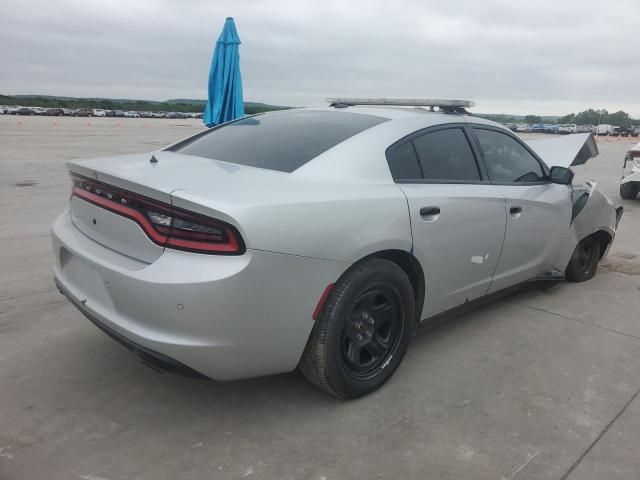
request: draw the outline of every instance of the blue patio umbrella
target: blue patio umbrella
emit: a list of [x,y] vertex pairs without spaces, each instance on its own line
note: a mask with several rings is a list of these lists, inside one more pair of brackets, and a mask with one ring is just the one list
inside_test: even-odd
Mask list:
[[241,75],[240,71],[239,46],[241,42],[232,17],[227,17],[222,32],[216,43],[209,75],[208,88],[208,98],[203,119],[204,123],[209,127],[244,116],[244,108]]

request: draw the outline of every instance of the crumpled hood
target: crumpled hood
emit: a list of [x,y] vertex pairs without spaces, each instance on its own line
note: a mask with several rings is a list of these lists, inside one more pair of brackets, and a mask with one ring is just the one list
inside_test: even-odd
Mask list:
[[599,154],[598,148],[593,136],[588,133],[582,133],[550,138],[526,140],[526,142],[542,159],[549,167],[555,166],[559,166],[567,168],[571,166],[580,165]]

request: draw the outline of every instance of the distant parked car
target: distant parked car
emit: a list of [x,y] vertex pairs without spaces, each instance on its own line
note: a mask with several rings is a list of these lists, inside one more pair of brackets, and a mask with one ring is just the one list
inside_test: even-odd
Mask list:
[[152,118],[166,118],[166,113],[164,112],[152,112],[151,114]]
[[559,126],[558,131],[557,133],[564,134],[570,134],[577,133],[578,129],[576,124],[564,124]]
[[93,109],[92,112],[93,112],[93,116],[98,117],[106,117],[106,111],[102,109]]
[[185,114],[180,112],[168,112],[167,114],[167,118],[176,119],[182,119],[187,118]]
[[123,117],[125,116],[125,112],[121,110],[115,110],[114,112],[114,116],[117,117]]
[[34,110],[30,108],[24,107],[18,107],[11,112],[11,114],[16,115],[31,116],[36,114]]
[[620,186],[620,196],[624,199],[635,199],[640,191],[640,143],[638,143],[627,152],[624,159],[623,170]]
[[599,135],[610,135],[614,133],[614,126],[607,124],[601,124],[596,127],[596,134]]
[[93,117],[94,115],[93,111],[92,109],[84,108],[79,108],[81,109],[77,109],[73,112],[73,116],[78,117]]
[[124,112],[124,117],[131,118],[141,118],[141,116],[139,112],[133,111],[126,111],[128,112]]
[[51,116],[62,116],[65,114],[63,109],[61,108],[51,108],[46,111],[46,115]]
[[589,133],[593,132],[593,126],[591,125],[578,125],[577,128],[577,133]]

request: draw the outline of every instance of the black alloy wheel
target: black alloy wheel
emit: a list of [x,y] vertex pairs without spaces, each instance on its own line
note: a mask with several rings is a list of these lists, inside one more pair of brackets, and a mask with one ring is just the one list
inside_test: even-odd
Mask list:
[[400,364],[408,346],[410,338],[416,327],[415,300],[413,286],[405,271],[396,264],[384,259],[374,258],[359,262],[346,271],[335,285],[316,321],[299,364],[299,370],[314,384],[333,396],[344,399],[361,397],[381,387],[393,374]]
[[598,263],[601,257],[601,243],[599,234],[593,234],[583,239],[577,244],[566,270],[566,279],[573,282],[580,282],[588,280],[594,277],[597,270]]
[[383,363],[387,361],[397,346],[403,327],[399,317],[400,311],[398,302],[393,292],[383,285],[365,291],[360,295],[348,317],[342,333],[342,359],[347,370],[354,378],[365,379],[370,377]]

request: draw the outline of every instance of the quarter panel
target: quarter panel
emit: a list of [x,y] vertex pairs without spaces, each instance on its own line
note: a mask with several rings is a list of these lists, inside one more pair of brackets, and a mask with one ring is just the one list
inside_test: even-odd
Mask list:
[[230,221],[238,227],[248,248],[352,263],[369,254],[383,249],[395,249],[410,251],[412,245],[410,224],[405,196],[396,184],[382,185],[359,185],[303,182],[293,182],[285,188],[276,189],[262,185],[247,186],[242,193],[242,202],[228,202],[214,200],[204,192],[189,190],[177,191],[172,195],[174,205],[215,217],[224,212],[223,219]]
[[241,256],[216,256],[166,250],[161,257],[149,265],[134,261],[100,245],[77,231],[71,222],[68,211],[52,225],[53,248],[57,261],[54,273],[62,285],[89,312],[103,323],[134,342],[175,359],[216,380],[229,380],[291,371],[296,367],[314,323],[312,317],[315,306],[327,285],[336,281],[349,264],[252,250]]

